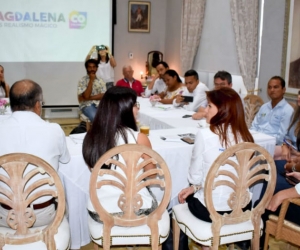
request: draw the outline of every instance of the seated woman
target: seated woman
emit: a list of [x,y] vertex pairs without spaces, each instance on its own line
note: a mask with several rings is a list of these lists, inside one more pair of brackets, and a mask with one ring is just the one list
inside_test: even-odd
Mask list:
[[[116,146],[131,143],[135,143],[147,146],[151,149],[151,144],[147,136],[138,132],[137,131],[136,119],[139,107],[136,92],[130,88],[122,87],[112,87],[106,91],[98,107],[97,112],[92,126],[86,135],[83,144],[83,156],[85,161],[91,170],[100,157],[108,150]],[[122,210],[118,206],[118,199],[122,193],[121,190],[113,186],[104,186],[98,191],[99,198],[102,202],[100,203],[111,213],[122,213]],[[157,202],[151,191],[144,187],[139,193],[142,197],[143,201],[143,205],[139,212],[144,213],[149,213],[157,207]],[[99,217],[96,213],[90,201],[88,202],[88,209],[91,217],[97,221],[99,221]],[[124,175],[125,175],[119,167],[115,166],[110,168]],[[149,164],[143,168],[146,171],[155,167],[153,164]],[[108,178],[112,179],[114,177],[105,175],[99,178],[107,179]],[[146,155],[143,155],[144,160],[145,159],[150,157]]]
[[0,67],[0,98],[8,98],[9,96],[9,89],[10,89],[9,85],[5,82],[4,73],[4,68],[1,64]]
[[276,146],[275,151],[274,159],[277,160],[284,160],[283,165],[288,161],[289,161],[298,156],[300,156],[300,153],[293,147],[296,147],[297,135],[300,131],[300,90],[298,93],[297,103],[297,107],[294,112],[292,118],[292,120],[288,128],[287,133],[285,137],[285,140],[293,146],[287,145],[289,144],[284,143],[280,146]]
[[167,86],[166,90],[160,94],[159,95],[161,99],[160,102],[163,104],[172,104],[173,102],[173,100],[176,96],[177,95],[182,93],[186,87],[185,86],[182,82],[177,72],[174,70],[169,69],[169,70],[166,71],[164,75],[164,80]]
[[[218,90],[208,91],[207,96],[208,105],[206,109],[207,113],[206,122],[210,124],[210,128],[200,129],[196,136],[188,177],[191,186],[182,190],[179,194],[178,197],[180,203],[187,202],[190,212],[196,217],[207,222],[211,222],[208,211],[205,204],[203,187],[209,170],[215,159],[226,149],[231,146],[243,142],[254,142],[253,138],[248,129],[244,117],[244,112],[242,102],[238,94],[230,88],[223,88]],[[213,192],[213,200],[215,208],[221,214],[231,211],[227,201],[232,191],[229,187],[219,186]],[[226,165],[223,167],[232,172],[235,170],[231,167]],[[243,209],[250,209],[251,203]],[[209,249],[209,247],[202,246],[202,249]]]

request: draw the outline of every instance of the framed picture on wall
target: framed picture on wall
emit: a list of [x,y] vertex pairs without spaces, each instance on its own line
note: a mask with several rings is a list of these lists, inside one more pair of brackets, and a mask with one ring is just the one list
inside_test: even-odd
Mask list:
[[151,15],[150,17],[151,9],[151,4],[150,2],[140,1],[129,1],[128,12],[128,31],[131,32],[144,32],[149,33],[150,31],[150,21]]
[[285,22],[283,47],[282,74],[286,81],[286,89],[287,95],[297,95],[300,88],[300,0],[286,0],[286,7]]

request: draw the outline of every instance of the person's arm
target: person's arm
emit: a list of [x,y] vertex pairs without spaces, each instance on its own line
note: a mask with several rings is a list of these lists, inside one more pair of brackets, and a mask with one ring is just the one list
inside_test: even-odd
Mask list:
[[110,59],[109,59],[111,67],[113,67],[113,68],[117,66],[116,62],[113,56],[114,55],[110,55]]
[[283,143],[283,139],[287,132],[293,112],[293,108],[287,103],[285,107],[282,111],[283,115],[281,117],[280,122],[280,126],[276,136],[276,143],[277,145],[281,145]]
[[297,189],[299,189],[299,187],[296,187],[300,184],[298,184],[294,187],[280,191],[273,196],[270,202],[267,207],[268,210],[275,211],[277,210],[278,206],[280,206],[285,199],[290,198],[295,198],[300,197],[299,192],[298,194]]
[[250,129],[251,130],[259,131],[259,122],[258,122],[260,115],[261,109],[262,111],[263,105],[259,110],[257,114],[255,116],[253,121],[252,122]]
[[199,119],[205,118],[207,113],[206,114],[206,109],[204,107],[200,107],[196,113],[192,115],[192,119],[197,120],[201,120]]
[[155,84],[155,82],[159,77],[159,75],[155,75],[157,76],[153,77],[152,81],[149,83],[147,88],[148,90],[152,90]]
[[206,94],[205,90],[206,91],[208,91],[208,88],[202,83],[200,81],[197,87],[193,96],[193,102],[189,103],[189,104],[184,106],[185,109],[191,111],[195,111],[195,113],[200,106],[202,106],[203,107],[207,105]]
[[170,99],[161,99],[159,102],[163,104],[172,104],[174,99],[176,98],[174,97]]
[[91,55],[92,55],[93,51],[96,49],[96,45],[94,45],[90,50],[85,59],[85,61],[89,60]]
[[89,100],[90,97],[92,92],[93,87],[93,83],[96,77],[96,75],[94,74],[89,74],[89,81],[87,87],[84,92],[82,92],[81,96],[82,94],[82,96],[85,100]]
[[9,97],[9,93],[10,89],[9,85],[5,82],[5,97],[8,98]]

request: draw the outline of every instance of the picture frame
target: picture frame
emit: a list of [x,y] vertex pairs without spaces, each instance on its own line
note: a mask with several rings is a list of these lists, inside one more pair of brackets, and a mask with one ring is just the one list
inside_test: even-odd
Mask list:
[[149,33],[150,31],[151,10],[151,2],[141,1],[129,1],[128,4],[128,31],[131,32],[136,32]]
[[283,44],[282,65],[281,69],[282,69],[281,75],[286,81],[286,92],[285,96],[293,99],[297,96],[300,89],[300,0],[286,0],[285,13],[284,33]]

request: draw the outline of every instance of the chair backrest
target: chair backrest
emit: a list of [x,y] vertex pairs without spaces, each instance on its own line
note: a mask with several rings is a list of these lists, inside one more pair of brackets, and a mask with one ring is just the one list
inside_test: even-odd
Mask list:
[[[15,234],[0,235],[0,241],[1,247],[5,244],[19,245],[41,241],[45,242],[48,249],[56,249],[54,237],[63,218],[65,210],[65,196],[63,186],[57,172],[54,168],[45,161],[33,155],[22,153],[14,153],[0,156],[0,180],[1,184],[0,193],[0,203],[5,205],[11,208],[7,217],[7,223],[11,228],[15,230]],[[34,211],[30,205],[35,201],[42,198],[47,200],[55,197],[57,204],[57,208],[54,220],[48,225],[42,229],[32,228],[36,218]]]
[[244,99],[244,103],[245,117],[246,123],[248,127],[249,128],[250,128],[253,120],[254,120],[255,116],[259,110],[260,108],[264,103],[262,99],[259,96],[251,94],[252,95],[247,95]]
[[[131,227],[143,225],[147,224],[151,230],[151,241],[152,245],[158,244],[158,223],[166,209],[170,200],[171,192],[171,178],[169,170],[163,158],[157,153],[151,149],[145,146],[134,144],[125,144],[114,148],[106,152],[96,163],[92,171],[90,182],[90,198],[95,210],[99,215],[104,224],[103,243],[109,242],[110,232],[111,228],[116,225],[118,226]],[[162,200],[156,209],[148,215],[143,214],[138,216],[135,212],[142,206],[143,201],[138,193],[142,188],[154,186],[159,186],[164,189],[164,195]],[[123,211],[123,214],[113,215],[106,211],[97,197],[97,190],[106,185],[111,185],[120,189],[122,193],[119,198],[118,203],[119,208]],[[122,169],[124,176],[112,169],[102,169],[103,164],[117,166]],[[99,180],[98,176],[110,175],[120,181],[110,180]],[[150,163],[154,164],[156,168],[144,172],[140,174],[142,169]],[[160,178],[146,178],[156,174]],[[143,160],[142,155],[148,155],[150,158]],[[117,159],[123,159],[122,162]]]
[[[224,225],[241,223],[251,219],[254,226],[254,231],[258,235],[254,235],[254,239],[258,245],[261,215],[265,210],[266,206],[272,197],[275,188],[276,180],[276,169],[274,161],[271,155],[265,149],[258,145],[253,143],[244,142],[233,146],[224,151],[214,162],[209,171],[205,184],[205,202],[211,218],[213,222],[212,227],[215,243],[219,241],[220,228]],[[212,194],[214,189],[219,186],[227,186],[231,188],[232,192],[227,202],[232,211],[230,214],[221,215],[214,209]],[[258,182],[265,181],[267,181],[267,186],[265,194],[258,204],[251,211],[247,210],[244,213],[242,209],[251,201],[251,195],[249,189],[251,187]],[[228,170],[228,167],[232,167],[232,171]],[[226,170],[222,167],[226,164]],[[214,179],[218,177],[220,179]]]
[[149,51],[147,55],[146,68],[146,75],[148,76],[152,76],[152,69],[155,68],[155,66],[154,68],[152,64],[154,60],[155,62],[162,61],[163,61],[163,53],[159,51],[150,51],[150,53]]

